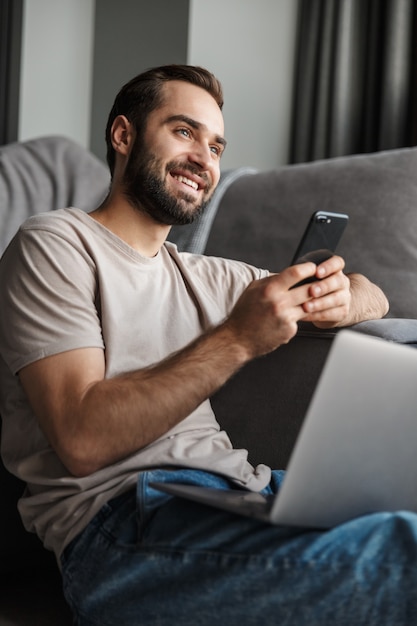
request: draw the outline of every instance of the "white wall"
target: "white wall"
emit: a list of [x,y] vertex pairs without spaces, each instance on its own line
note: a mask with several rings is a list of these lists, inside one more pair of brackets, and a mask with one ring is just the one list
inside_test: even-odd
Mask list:
[[[297,0],[190,0],[190,11],[187,62],[206,66],[221,79],[225,92],[224,112],[228,145],[223,161],[223,169],[249,165],[261,169],[268,169],[287,162],[289,141],[296,26]],[[90,144],[92,81],[95,0],[25,0],[24,11],[19,139],[23,140],[42,135],[55,133],[67,135],[88,148]],[[117,46],[119,32],[112,43]]]
[[296,28],[298,0],[195,0],[191,0],[188,58],[189,63],[205,66],[221,80],[225,93],[224,114],[228,144],[223,160],[222,168],[250,165],[259,169],[268,169],[287,162],[290,132]]
[[19,139],[23,140],[49,134],[65,134],[87,147],[89,142],[92,74],[94,0],[25,0],[24,9],[20,99]]

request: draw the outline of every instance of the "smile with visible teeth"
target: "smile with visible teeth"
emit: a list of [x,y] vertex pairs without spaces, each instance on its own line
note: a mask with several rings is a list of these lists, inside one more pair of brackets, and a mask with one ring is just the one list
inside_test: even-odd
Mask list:
[[193,188],[193,189],[198,190],[199,187],[197,182],[193,181],[190,179],[184,176],[180,175],[173,175],[174,178],[180,182],[181,182]]

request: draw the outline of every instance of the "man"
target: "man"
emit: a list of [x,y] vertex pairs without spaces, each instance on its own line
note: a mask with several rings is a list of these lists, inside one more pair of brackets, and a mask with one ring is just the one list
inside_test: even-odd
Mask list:
[[[243,450],[235,450],[213,416],[208,398],[245,363],[290,341],[301,319],[323,326],[344,326],[386,314],[388,303],[380,290],[361,275],[344,275],[344,260],[336,256],[317,267],[311,262],[287,268],[276,276],[239,262],[182,254],[165,241],[171,225],[191,222],[204,208],[219,181],[220,160],[225,147],[220,83],[206,70],[185,66],[169,66],[148,71],[123,86],[111,111],[106,133],[112,184],[104,204],[88,215],[74,208],[34,217],[24,224],[6,252],[0,266],[2,313],[0,328],[3,435],[3,455],[6,465],[29,485],[19,507],[27,529],[36,531],[46,546],[55,551],[63,573],[64,589],[78,624],[260,624],[404,624],[417,610],[411,591],[415,585],[416,517],[410,514],[368,516],[324,533],[273,527],[167,496],[149,486],[152,480],[188,482],[226,488],[237,486],[268,493],[276,490],[283,475],[263,465],[251,467]],[[294,287],[307,277],[321,280]]]

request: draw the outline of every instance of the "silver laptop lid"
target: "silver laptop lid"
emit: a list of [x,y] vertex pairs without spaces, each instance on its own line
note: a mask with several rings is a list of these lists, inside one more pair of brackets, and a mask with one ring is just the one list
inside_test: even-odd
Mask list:
[[417,511],[417,350],[351,331],[345,330],[339,332],[334,341],[308,410],[305,420],[292,455],[284,483],[272,511],[272,517],[276,523],[299,524],[320,527],[330,527],[357,516],[376,511],[406,509]]

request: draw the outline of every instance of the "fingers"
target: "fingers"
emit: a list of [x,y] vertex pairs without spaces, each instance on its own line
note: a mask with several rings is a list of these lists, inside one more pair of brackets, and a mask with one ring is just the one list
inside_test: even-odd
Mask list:
[[345,263],[343,258],[339,256],[335,255],[334,256],[322,263],[317,267],[316,276],[319,280],[343,271],[345,267]]
[[311,262],[307,262],[291,266],[283,270],[280,274],[275,276],[279,276],[279,281],[283,288],[288,290],[293,288],[299,283],[307,279],[312,279],[316,276],[317,266]]
[[321,319],[339,321],[347,316],[350,308],[351,298],[350,290],[339,290],[319,298],[314,298],[308,301],[303,304],[303,309],[307,315],[309,321],[313,321]]
[[324,279],[320,282],[310,285],[309,290],[312,298],[303,304],[303,308],[307,315],[305,319],[314,323],[323,323],[329,326],[336,326],[343,325],[344,320],[348,318],[351,306],[351,299],[352,297],[349,278],[341,272]]
[[[312,270],[311,264],[302,264],[297,267],[303,272],[303,278],[310,272],[309,277],[314,277],[318,280],[301,287],[296,287],[292,292],[297,292],[301,300],[301,306],[305,314],[304,320],[313,322],[323,326],[333,326],[342,325],[344,320],[348,317],[351,304],[351,292],[349,279],[343,272],[346,263],[340,256],[333,256]],[[292,272],[288,280],[300,277]]]
[[350,289],[350,282],[347,276],[341,271],[338,272],[309,285],[309,295],[313,298],[320,298],[333,293],[348,290]]
[[252,357],[264,354],[288,342],[297,332],[297,323],[306,316],[303,306],[306,300],[310,298],[307,285],[291,290],[292,286],[301,280],[315,274],[316,265],[309,263],[299,268],[288,268],[281,273],[252,282],[240,297],[226,323],[232,331],[236,341],[242,344]]
[[283,286],[288,289],[294,288],[297,284],[308,279],[317,279],[317,281],[321,280],[343,271],[345,266],[344,259],[336,255],[317,266],[311,262],[302,263],[289,267],[282,271],[279,275],[282,281]]

